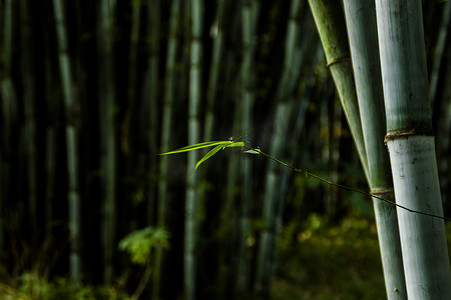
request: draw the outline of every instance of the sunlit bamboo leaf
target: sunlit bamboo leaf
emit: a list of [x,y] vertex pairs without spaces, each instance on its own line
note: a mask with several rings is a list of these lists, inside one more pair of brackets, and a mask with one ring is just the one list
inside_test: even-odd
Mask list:
[[248,150],[243,152],[243,153],[250,154],[256,154],[257,155],[261,153],[256,150],[251,149],[253,150]]
[[196,171],[200,164],[201,164],[211,157],[219,151],[224,148],[224,144],[223,146],[222,144],[217,146],[210,151],[196,164],[195,169]]
[[232,143],[224,147],[242,147],[244,146],[244,142],[230,142]]
[[229,146],[231,144],[235,144],[231,141],[212,141],[208,142],[198,143],[196,144],[184,147],[171,151],[159,154],[160,155],[166,155],[179,153],[186,152],[199,149],[210,147],[214,146],[221,145],[221,147]]

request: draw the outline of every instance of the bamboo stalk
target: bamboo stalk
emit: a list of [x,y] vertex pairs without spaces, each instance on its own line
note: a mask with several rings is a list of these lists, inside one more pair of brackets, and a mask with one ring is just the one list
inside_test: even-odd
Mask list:
[[[199,109],[201,98],[201,80],[202,52],[202,39],[203,5],[203,0],[190,0],[190,7],[191,26],[190,45],[190,59],[189,82],[188,125],[188,144],[194,144],[199,142],[200,132]],[[188,153],[187,184],[185,203],[185,230],[184,253],[184,289],[185,299],[190,300],[196,299],[196,276],[197,272],[196,263],[197,258],[195,252],[197,243],[196,234],[197,236],[199,218],[198,213],[198,202],[197,196],[198,190],[197,186],[198,184],[196,175],[192,168],[197,163],[197,152],[193,151]]]
[[[166,61],[166,69],[163,102],[161,134],[161,140],[160,144],[162,153],[169,151],[169,140],[171,135],[172,111],[175,86],[175,77],[176,55],[178,44],[179,21],[180,17],[181,4],[180,0],[174,0],[171,5],[169,32]],[[167,188],[168,164],[167,157],[163,156],[159,160],[158,205],[158,212],[157,221],[158,227],[166,227],[165,219],[166,211],[166,207],[168,199]],[[158,248],[155,255],[156,262],[155,265],[155,273],[153,279],[153,299],[157,299],[160,286],[163,254],[162,249]]]
[[113,23],[116,1],[112,0],[101,0],[99,10],[99,33],[98,47],[100,63],[100,76],[99,81],[100,85],[99,89],[100,107],[101,149],[102,153],[101,162],[103,185],[103,191],[102,242],[102,246],[104,270],[103,279],[105,284],[111,284],[113,279],[114,272],[113,265],[113,255],[116,248],[115,243],[116,189],[116,143],[114,113],[115,100],[114,77],[113,36]]
[[349,50],[347,42],[345,22],[342,12],[342,7],[338,1],[328,0],[309,0],[310,7],[323,47],[326,57],[328,66],[336,86],[347,121],[356,146],[357,150],[366,178],[368,178],[368,167],[365,147],[364,143],[357,98],[354,86],[354,81]]
[[[241,132],[245,132],[249,136],[253,136],[252,125],[252,120],[253,116],[252,111],[255,99],[255,49],[254,38],[256,35],[256,28],[259,12],[259,2],[254,0],[244,0],[241,4],[242,50],[242,59],[240,73],[240,101],[238,111],[240,118]],[[242,190],[240,196],[239,230],[238,251],[238,277],[237,292],[244,297],[249,294],[249,270],[247,257],[248,253],[247,241],[250,236],[250,214],[252,194],[252,161],[250,157],[244,157],[239,176],[242,181]]]
[[[16,105],[17,101],[11,73],[13,64],[12,50],[13,44],[13,24],[12,20],[13,14],[12,0],[5,0],[4,3],[3,20],[3,24],[4,68],[1,89],[2,105],[1,109],[2,113],[2,134],[4,142],[1,147],[0,154],[0,215],[3,215],[7,202],[6,200],[10,192],[10,188],[11,152],[12,150],[10,145],[11,141],[13,122],[16,119],[17,109]],[[0,249],[4,249],[4,235],[3,222],[0,222]]]
[[[299,78],[300,67],[302,60],[300,42],[299,37],[301,29],[300,19],[303,6],[301,0],[292,0],[290,7],[290,17],[288,21],[285,48],[284,66],[277,91],[277,103],[274,122],[275,126],[271,140],[270,147],[270,154],[276,157],[281,157],[283,154],[283,148],[287,133],[287,128],[292,105],[292,98],[294,94],[296,86],[291,82],[297,82]],[[275,217],[276,219],[276,203],[280,203],[279,193],[276,192],[280,184],[280,166],[273,164],[268,164],[265,181],[265,187],[263,199],[263,209],[262,216],[267,228],[261,233],[259,242],[256,273],[255,288],[257,295],[266,297],[270,294],[271,280],[273,277],[274,268],[276,259],[274,255],[277,243],[275,237],[277,235]]]
[[27,159],[28,199],[28,213],[31,236],[32,247],[36,249],[40,232],[39,231],[37,211],[37,160],[36,137],[35,97],[35,72],[33,64],[33,48],[32,44],[29,5],[26,0],[21,0],[19,3],[19,12],[21,20],[21,31],[20,35],[21,55],[21,61],[23,84],[23,96],[25,116],[26,155]]
[[[431,111],[428,99],[428,87],[421,1],[413,1],[399,0],[395,1],[377,0],[376,5],[378,32],[387,124],[386,140],[389,152],[397,203],[411,209],[436,215],[443,216],[434,142],[431,123]],[[444,221],[440,219],[418,214],[414,214],[402,209],[397,210],[406,281],[407,292],[409,299],[451,299],[451,276]]]
[[[351,49],[352,61],[355,79],[365,144],[368,162],[369,178],[369,184],[372,194],[384,197],[392,201],[394,200],[393,185],[389,159],[383,140],[385,132],[385,121],[383,93],[377,37],[377,31],[375,7],[373,0],[345,0],[344,4],[348,34]],[[379,243],[386,289],[387,299],[407,299],[402,258],[401,247],[395,206],[386,204],[376,199],[373,202],[378,234]]]
[[[149,149],[150,164],[149,169],[149,194],[154,195],[156,194],[154,190],[155,185],[154,182],[157,177],[158,165],[155,158],[158,151],[158,111],[159,82],[159,57],[161,19],[160,14],[161,4],[161,0],[147,0],[147,34],[149,35],[150,43],[150,50],[148,62],[148,68],[145,76],[144,93],[143,92],[144,97],[143,102],[148,103],[148,108],[146,112],[148,115],[148,127],[147,134]],[[147,222],[149,225],[153,223],[154,215],[154,209],[155,205],[154,201],[148,201],[147,217]]]
[[[208,79],[208,85],[206,97],[205,115],[205,119],[203,135],[205,142],[213,139],[216,114],[214,110],[218,92],[219,77],[224,67],[223,59],[225,47],[224,38],[226,31],[226,15],[229,4],[226,0],[217,0],[215,18],[210,28],[210,36],[213,40],[212,57]],[[234,222],[229,222],[233,214],[234,194],[233,183],[228,186],[233,188],[229,191],[226,187],[226,195],[222,206],[220,210],[220,228],[218,228],[218,236],[220,237],[218,258],[217,295],[218,299],[227,299],[231,287],[228,285],[232,269],[229,263],[229,258],[232,252],[230,245],[231,245],[232,229]],[[237,161],[236,157],[231,157],[227,176],[232,183],[236,175],[236,165]],[[199,197],[201,203],[203,203],[205,189],[201,189]],[[201,174],[202,178],[205,178],[206,172],[206,167]],[[236,113],[234,117],[236,120]],[[235,122],[232,123],[236,126]]]
[[450,28],[451,20],[451,2],[447,1],[444,5],[442,21],[440,27],[437,44],[434,53],[432,70],[430,75],[429,94],[429,98],[431,102],[432,108],[436,99],[438,83],[439,75],[442,64],[442,60],[445,50],[446,42],[448,38],[448,32]]
[[72,75],[72,67],[68,53],[68,44],[65,23],[63,4],[60,0],[53,0],[53,4],[56,26],[58,45],[59,64],[66,119],[66,138],[68,181],[68,198],[69,220],[70,242],[70,268],[71,280],[75,282],[80,280],[81,259],[79,251],[81,239],[80,236],[80,198],[78,188],[78,156],[76,147],[78,131],[76,127],[76,113],[74,108],[78,107],[78,101],[75,96],[73,88],[75,84]]

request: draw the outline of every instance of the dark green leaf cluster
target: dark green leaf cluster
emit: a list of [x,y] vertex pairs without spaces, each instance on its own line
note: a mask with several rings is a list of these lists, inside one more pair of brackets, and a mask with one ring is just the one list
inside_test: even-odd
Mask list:
[[119,249],[127,252],[130,254],[132,262],[137,264],[144,265],[150,262],[151,252],[152,248],[162,247],[164,249],[168,249],[170,245],[169,244],[169,233],[165,229],[161,228],[146,227],[146,228],[132,232],[120,241],[119,245]]

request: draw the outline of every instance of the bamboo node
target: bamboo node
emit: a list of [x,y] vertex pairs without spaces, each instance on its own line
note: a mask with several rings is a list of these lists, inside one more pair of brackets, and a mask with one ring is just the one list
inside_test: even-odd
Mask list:
[[329,68],[331,65],[345,61],[349,61],[351,60],[350,56],[344,56],[346,57],[333,58],[328,61],[326,65]]
[[429,136],[433,135],[432,130],[430,129],[417,129],[414,128],[410,129],[392,131],[389,131],[385,136],[384,140],[385,144],[388,141],[403,137],[406,137],[416,135]]
[[392,188],[387,188],[385,189],[372,189],[370,192],[371,195],[380,195],[392,193],[394,192],[394,189]]

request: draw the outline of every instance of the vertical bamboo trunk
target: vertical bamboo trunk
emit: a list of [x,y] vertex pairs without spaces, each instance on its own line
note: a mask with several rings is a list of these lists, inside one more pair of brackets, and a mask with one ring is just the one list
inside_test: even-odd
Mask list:
[[25,116],[26,153],[27,159],[27,168],[28,190],[29,201],[28,206],[30,225],[31,240],[33,248],[36,249],[38,241],[39,233],[37,210],[37,163],[36,140],[35,98],[34,91],[35,87],[34,84],[35,72],[32,60],[33,58],[33,51],[31,35],[31,22],[29,14],[29,3],[25,0],[19,0],[19,10],[21,21],[20,43],[21,47],[21,61],[23,84],[23,96]]
[[55,131],[53,127],[49,126],[46,132],[46,162],[45,160],[46,168],[46,175],[47,183],[46,181],[45,204],[46,228],[46,234],[51,234],[52,223],[53,217],[53,207],[52,202],[54,198],[55,178]]
[[[171,134],[172,114],[172,110],[175,85],[175,76],[176,54],[178,43],[179,22],[181,5],[180,0],[174,0],[171,5],[169,31],[169,35],[167,49],[165,78],[163,102],[161,134],[160,154],[169,151],[169,141]],[[165,156],[161,156],[159,163],[158,202],[158,212],[157,221],[158,227],[165,227],[166,204],[168,200],[167,186],[168,166],[168,158]],[[163,254],[162,249],[158,248],[156,252],[155,274],[153,276],[153,299],[157,299],[160,287],[160,282]]]
[[[194,144],[199,142],[200,132],[199,111],[198,111],[201,99],[201,89],[202,43],[203,0],[190,0],[190,9],[191,25],[190,48],[189,90],[188,117],[188,144]],[[185,230],[184,253],[184,282],[185,300],[196,300],[196,276],[197,272],[196,267],[196,240],[199,218],[198,214],[197,183],[197,178],[193,168],[197,160],[197,151],[192,151],[188,153],[187,186],[185,204]]]
[[[206,95],[205,118],[203,137],[205,141],[209,141],[213,139],[215,120],[215,113],[214,109],[217,95],[219,75],[224,66],[223,59],[224,46],[225,22],[227,4],[226,0],[217,1],[215,18],[210,29],[210,36],[213,40],[212,57],[210,67],[207,92]],[[230,218],[233,214],[233,192],[231,197],[224,197],[225,201],[220,210],[220,227],[218,230],[220,239],[221,237],[218,256],[218,274],[217,281],[218,299],[227,299],[228,292],[230,291],[230,286],[228,285],[231,267],[228,259],[231,253],[231,231],[233,222],[230,222]],[[200,202],[203,203],[203,195],[206,191],[201,188]],[[229,168],[232,164],[236,164],[236,158],[230,160]],[[204,179],[206,169],[204,167],[202,175]]]
[[210,37],[213,38],[212,60],[210,66],[207,94],[204,133],[204,140],[208,141],[212,140],[214,124],[214,105],[216,97],[219,74],[222,66],[222,61],[221,61],[224,48],[224,21],[227,3],[227,0],[219,0],[217,4],[215,20],[211,26],[210,33]]
[[[154,198],[156,194],[156,181],[158,170],[157,160],[155,158],[158,151],[158,145],[157,141],[158,131],[158,110],[159,81],[160,27],[160,20],[161,0],[147,0],[147,31],[150,41],[148,65],[148,69],[145,76],[146,82],[144,85],[144,97],[143,102],[147,103],[148,127],[146,136],[148,140],[149,150],[149,161],[150,159],[148,182],[148,192],[147,215],[146,217],[148,225],[154,224],[154,210],[156,202]],[[151,299],[158,300],[159,296],[161,280],[162,249],[156,248],[155,263],[152,275],[152,292]],[[159,226],[164,227],[164,217],[162,221]],[[160,215],[164,215],[164,211]]]
[[[439,162],[439,166],[440,181],[442,189],[442,199],[445,206],[445,211],[450,207],[451,203],[450,193],[451,171],[451,162],[447,159],[442,159],[448,156],[451,144],[450,140],[451,134],[451,101],[441,101],[438,111],[440,111],[440,118],[436,130],[437,134],[440,138],[437,141],[437,149],[438,157],[441,158]],[[445,83],[447,82],[451,82],[451,57],[449,48],[443,64],[445,66],[441,81]],[[445,84],[442,89],[441,94],[441,99],[451,99],[451,85],[447,85]],[[451,46],[451,38],[447,43]]]
[[100,67],[99,72],[100,123],[101,133],[101,150],[102,152],[101,163],[103,183],[102,245],[104,270],[103,275],[104,283],[111,284],[113,279],[113,255],[116,248],[114,239],[116,230],[115,225],[116,203],[115,205],[116,177],[116,143],[114,113],[115,100],[114,77],[113,36],[113,21],[116,2],[113,0],[103,0],[100,2],[99,23],[99,38],[98,42],[99,60]]
[[[277,91],[276,98],[277,102],[274,122],[275,126],[271,140],[269,153],[275,157],[281,157],[283,154],[284,141],[286,140],[287,128],[292,105],[292,98],[294,94],[296,86],[293,82],[298,82],[301,59],[301,50],[299,37],[301,28],[300,22],[302,7],[301,1],[297,0],[292,0],[290,7],[290,16],[287,26],[287,35],[285,45],[285,49],[284,66]],[[263,219],[267,228],[261,233],[259,242],[255,286],[256,294],[267,298],[270,293],[271,282],[273,275],[276,258],[274,254],[277,246],[276,240],[277,228],[275,220],[277,215],[276,204],[281,202],[279,189],[280,185],[280,166],[270,163],[266,172],[264,196],[263,197]]]
[[[368,159],[369,183],[372,194],[391,200],[394,200],[393,186],[389,158],[383,140],[385,132],[385,116],[381,72],[377,39],[376,14],[373,0],[344,0],[344,6],[353,66],[365,144]],[[378,236],[386,289],[387,299],[407,299],[397,216],[395,206],[376,200],[373,200]]]
[[144,97],[143,102],[148,103],[146,112],[148,115],[148,127],[146,136],[148,140],[150,165],[149,166],[149,198],[146,218],[149,225],[153,223],[155,202],[151,200],[155,194],[155,186],[154,182],[157,177],[158,167],[155,157],[158,152],[158,144],[157,140],[158,132],[158,98],[160,90],[159,87],[159,57],[160,53],[159,49],[160,45],[160,18],[161,0],[147,0],[147,33],[150,40],[149,51],[148,68],[145,76],[145,80],[143,96]]
[[74,82],[72,76],[72,67],[68,52],[68,46],[63,5],[62,0],[54,0],[53,4],[56,26],[58,45],[60,72],[66,119],[66,139],[67,159],[68,181],[68,197],[69,219],[70,243],[70,269],[71,279],[76,282],[80,280],[80,270],[81,260],[79,251],[80,243],[80,198],[78,188],[78,168],[77,141],[78,131],[76,127],[76,118],[77,113],[75,110],[79,105],[74,92]]
[[[331,108],[333,112],[330,112],[331,121],[329,125],[329,158],[328,167],[330,175],[330,180],[333,182],[338,182],[339,178],[339,174],[340,146],[340,140],[341,138],[340,133],[343,131],[342,126],[342,120],[343,110],[338,100],[339,99],[335,99]],[[327,211],[330,216],[336,216],[337,210],[338,193],[338,189],[332,186],[328,186],[327,195]]]
[[[10,175],[9,173],[11,168],[10,157],[12,150],[10,146],[13,123],[16,113],[16,103],[17,101],[11,76],[13,59],[12,58],[12,50],[13,45],[12,41],[13,33],[13,26],[12,19],[13,13],[12,4],[12,0],[4,0],[3,27],[4,62],[4,72],[1,86],[2,108],[1,106],[2,116],[2,133],[4,142],[1,146],[0,155],[0,215],[3,215],[3,211],[6,200],[9,194],[9,179]],[[0,249],[4,249],[4,237],[3,222],[0,222]]]
[[[124,119],[121,128],[121,142],[120,142],[122,151],[127,157],[127,167],[129,176],[133,176],[131,170],[135,168],[142,169],[142,164],[137,164],[137,166],[133,164],[134,158],[138,151],[134,140],[134,135],[131,134],[136,124],[131,120],[133,115],[135,115],[136,97],[137,58],[138,52],[139,32],[140,22],[141,0],[136,0],[131,3],[131,14],[130,45],[128,71],[127,102],[127,107]],[[138,170],[137,173],[142,172],[142,170]],[[135,155],[130,155],[131,152]],[[129,192],[133,194],[133,191]]]
[[[387,123],[387,134],[385,139],[389,150],[396,199],[397,203],[417,211],[442,216],[443,212],[439,185],[434,140],[432,133],[430,104],[428,100],[428,87],[421,1],[393,0],[376,0],[376,6],[381,64]],[[451,299],[451,277],[444,221],[441,219],[397,209],[408,299]]]
[[[256,28],[259,9],[259,2],[254,0],[243,0],[241,6],[242,44],[242,61],[240,73],[240,97],[241,101],[239,110],[241,114],[241,130],[249,136],[253,136],[252,125],[252,109],[254,104],[255,94],[255,67],[255,50],[254,39],[256,35]],[[240,177],[242,181],[240,199],[240,213],[239,220],[238,263],[237,277],[238,283],[238,293],[246,296],[249,291],[249,269],[247,265],[248,250],[247,241],[250,236],[250,214],[252,195],[252,182],[251,180],[252,162],[250,157],[244,157],[242,165],[240,169]]]
[[309,0],[310,8],[323,46],[327,61],[328,66],[336,86],[347,121],[359,155],[360,159],[366,178],[368,178],[368,169],[366,153],[363,139],[363,135],[353,76],[352,68],[346,34],[345,22],[339,1],[329,0]]
[[431,102],[432,108],[436,99],[438,85],[438,81],[442,64],[442,59],[445,51],[448,32],[450,28],[451,20],[451,2],[447,1],[444,5],[445,7],[443,12],[442,23],[441,21],[437,44],[434,52],[432,69],[430,73],[429,98]]

